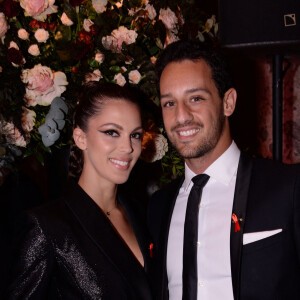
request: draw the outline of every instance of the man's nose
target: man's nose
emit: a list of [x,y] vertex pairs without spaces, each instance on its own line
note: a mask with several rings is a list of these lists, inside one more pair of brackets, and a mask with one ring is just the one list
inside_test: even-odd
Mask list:
[[176,110],[176,122],[180,124],[183,124],[192,120],[193,119],[193,115],[189,107],[184,103],[178,103]]

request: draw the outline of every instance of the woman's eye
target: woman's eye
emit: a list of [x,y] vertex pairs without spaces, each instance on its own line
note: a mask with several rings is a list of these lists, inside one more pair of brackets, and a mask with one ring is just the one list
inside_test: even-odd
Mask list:
[[131,137],[135,139],[141,140],[143,135],[142,133],[133,133],[132,135],[131,133]]
[[108,130],[104,131],[100,131],[107,135],[114,137],[118,137],[119,135],[119,133],[117,131],[113,130]]
[[167,101],[169,102],[165,102],[163,105],[163,107],[170,107],[174,106],[174,102],[172,101]]

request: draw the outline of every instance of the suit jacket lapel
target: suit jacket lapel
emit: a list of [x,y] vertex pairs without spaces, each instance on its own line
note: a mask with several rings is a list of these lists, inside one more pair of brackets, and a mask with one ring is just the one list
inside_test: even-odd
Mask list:
[[77,184],[73,184],[72,189],[69,189],[65,202],[67,206],[78,221],[86,233],[101,253],[107,257],[111,264],[121,276],[128,287],[136,297],[136,299],[151,299],[150,291],[147,279],[143,268],[134,257],[128,246],[124,243],[107,218],[96,204]]
[[166,264],[167,250],[168,239],[170,224],[176,199],[178,195],[181,186],[184,180],[184,177],[180,177],[171,183],[165,193],[166,197],[164,200],[166,204],[164,208],[163,219],[162,218],[160,241],[159,240],[160,247],[159,251],[162,270],[160,270],[160,276],[162,276],[160,281],[162,285],[161,288],[161,294],[159,299],[168,299],[168,289],[167,282],[168,284],[167,275],[167,268]]
[[252,167],[253,162],[252,159],[243,153],[241,153],[237,174],[234,200],[233,207],[233,213],[237,216],[239,223],[240,227],[239,231],[235,232],[235,225],[232,221],[231,232],[230,244],[231,254],[231,265],[232,279],[234,299],[237,300],[239,299],[241,264],[242,246],[244,226],[246,218],[246,208],[251,177]]

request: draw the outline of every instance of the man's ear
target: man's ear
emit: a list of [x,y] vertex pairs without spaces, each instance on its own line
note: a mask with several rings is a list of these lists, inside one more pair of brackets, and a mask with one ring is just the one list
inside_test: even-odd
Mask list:
[[224,115],[228,117],[234,112],[236,104],[237,94],[236,90],[234,88],[230,88],[225,94],[223,98],[223,103]]
[[78,127],[76,127],[73,131],[73,137],[74,141],[78,148],[82,150],[86,150],[87,149],[86,140],[86,135],[84,131]]

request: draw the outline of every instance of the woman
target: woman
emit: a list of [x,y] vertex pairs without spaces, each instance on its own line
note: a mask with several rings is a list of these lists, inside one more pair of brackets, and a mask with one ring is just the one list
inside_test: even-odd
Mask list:
[[118,185],[126,182],[133,167],[141,153],[141,143],[143,132],[139,107],[131,94],[125,89],[113,84],[102,84],[95,82],[88,82],[75,108],[73,138],[78,150],[71,154],[72,162],[70,168],[72,175],[80,174],[78,183],[71,183],[60,200],[31,211],[25,215],[22,225],[18,254],[12,274],[13,281],[9,289],[9,299],[140,299],[146,300],[151,298],[149,287],[145,271],[149,266],[149,244],[142,226],[138,222],[137,215],[129,204],[131,200],[117,192]]

